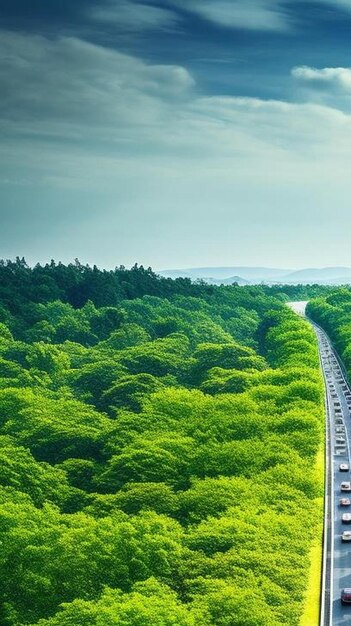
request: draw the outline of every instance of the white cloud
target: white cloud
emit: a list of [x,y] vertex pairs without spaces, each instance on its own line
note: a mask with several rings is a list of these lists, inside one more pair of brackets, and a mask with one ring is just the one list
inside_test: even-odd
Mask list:
[[88,14],[91,19],[98,21],[111,23],[116,27],[122,30],[137,31],[149,30],[174,27],[178,21],[175,13],[168,9],[154,6],[129,0],[111,0],[89,9]]
[[332,90],[333,92],[351,93],[351,68],[335,67],[328,67],[320,69],[307,66],[293,67],[292,73],[293,77],[302,82],[303,84],[312,88]]
[[[335,102],[316,103],[313,91],[309,102],[297,103],[251,98],[208,96],[201,95],[185,67],[146,63],[137,58],[71,38],[50,39],[3,32],[0,38],[1,80],[0,121],[2,135],[0,162],[3,179],[3,205],[16,206],[19,217],[27,210],[45,216],[46,208],[65,216],[64,245],[55,230],[47,244],[48,254],[59,257],[69,239],[72,258],[90,250],[90,260],[110,265],[123,261],[143,260],[165,266],[183,262],[190,265],[202,260],[208,262],[233,262],[233,251],[248,263],[259,261],[260,247],[265,245],[285,256],[292,233],[310,249],[311,232],[317,241],[316,229],[327,223],[326,235],[320,246],[327,245],[336,222],[335,211],[349,212],[351,140],[351,115],[336,108]],[[348,232],[344,216],[342,231]],[[37,249],[35,245],[31,253],[35,259]],[[74,226],[71,215],[78,215]],[[326,220],[319,219],[322,210]]]
[[351,69],[340,67],[328,67],[319,69],[307,66],[294,67],[291,74],[295,81],[295,89],[296,95],[299,99],[329,107],[343,111],[349,114],[351,113]]
[[[3,32],[0,42],[2,97],[0,104],[0,123],[3,131],[2,160],[5,178],[27,180],[29,170],[32,177],[50,184],[85,185],[98,188],[101,183],[120,190],[134,177],[145,180],[181,180],[181,185],[194,184],[200,191],[211,179],[215,185],[255,184],[261,177],[280,185],[287,180],[320,180],[322,169],[333,167],[333,176],[343,176],[351,155],[351,117],[334,107],[311,101],[300,104],[251,98],[202,96],[198,93],[193,79],[186,69],[180,66],[156,65],[148,64],[134,57],[71,38],[51,39]],[[301,80],[317,71],[312,68],[296,68],[293,74]],[[137,195],[138,191],[133,183],[129,192]]]
[[71,125],[73,137],[79,138],[81,133],[90,132],[93,127],[115,127],[114,134],[122,132],[126,122],[138,126],[152,124],[158,119],[163,100],[171,99],[176,101],[188,98],[195,82],[184,67],[169,65],[148,65],[136,58],[84,42],[75,38],[64,38],[52,40],[37,36],[26,36],[10,33],[2,33],[0,40],[0,55],[3,61],[0,70],[0,79],[2,86],[2,97],[0,103],[0,116],[6,124],[12,122],[20,130],[25,127],[46,133],[51,129],[53,135],[62,132],[62,123]]
[[[209,21],[226,28],[238,28],[250,30],[279,32],[290,31],[299,23],[301,28],[303,15],[294,18],[294,12],[289,7],[289,0],[168,0],[172,5],[187,11],[192,12]],[[310,0],[312,2],[330,7],[351,11],[351,0]],[[295,0],[296,4],[301,4],[305,0]]]
[[[128,0],[107,0],[101,4],[89,9],[88,14],[93,20],[111,23],[120,30],[129,31],[140,31],[152,29],[165,29],[174,28],[178,23],[180,18],[172,8],[180,9],[183,11],[193,13],[210,22],[226,28],[237,28],[257,31],[288,32],[299,22],[301,27],[301,16],[295,17],[288,0],[167,0],[169,8],[154,6],[146,1]],[[310,0],[312,2],[328,6],[351,11],[351,0]],[[296,0],[297,5],[304,0]]]
[[291,17],[285,5],[284,0],[172,0],[173,4],[187,11],[195,13],[201,17],[223,27],[232,28],[241,28],[250,30],[285,31],[289,29],[291,25]]

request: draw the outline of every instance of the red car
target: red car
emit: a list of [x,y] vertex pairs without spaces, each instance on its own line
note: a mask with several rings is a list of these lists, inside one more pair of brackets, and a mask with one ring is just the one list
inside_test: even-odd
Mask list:
[[351,588],[343,588],[341,592],[341,603],[344,604],[351,604]]

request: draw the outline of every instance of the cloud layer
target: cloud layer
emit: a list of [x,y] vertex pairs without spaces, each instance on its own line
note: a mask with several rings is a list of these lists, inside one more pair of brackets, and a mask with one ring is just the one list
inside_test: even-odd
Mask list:
[[174,27],[178,20],[177,15],[172,11],[166,8],[159,7],[130,0],[111,0],[108,2],[99,4],[89,9],[87,13],[90,18],[99,22],[112,24],[120,30],[125,31],[136,31],[153,30]]
[[251,30],[276,31],[286,31],[290,26],[290,15],[288,10],[286,9],[284,0],[186,0],[172,0],[173,5],[196,14],[204,19],[226,28],[241,28]]
[[[232,96],[210,95],[203,93],[190,72],[184,66],[147,62],[135,56],[89,43],[77,37],[50,38],[42,36],[3,32],[0,39],[2,97],[0,103],[0,122],[3,140],[0,150],[3,189],[15,189],[18,198],[17,213],[21,202],[43,205],[41,223],[50,205],[70,222],[75,246],[112,250],[111,261],[117,245],[127,262],[136,258],[141,245],[152,263],[157,250],[160,266],[177,265],[184,246],[190,251],[183,263],[195,264],[200,250],[209,263],[216,262],[219,247],[230,263],[234,240],[244,250],[258,250],[268,228],[282,254],[290,233],[301,233],[301,220],[309,224],[306,233],[319,224],[319,211],[328,215],[334,202],[341,211],[351,193],[348,170],[351,156],[351,116],[340,103],[339,91],[348,91],[350,69],[295,67],[291,81],[292,91],[302,85],[309,87],[304,102]],[[328,101],[319,99],[320,83],[326,86]],[[330,231],[332,225],[327,216],[325,223]]]

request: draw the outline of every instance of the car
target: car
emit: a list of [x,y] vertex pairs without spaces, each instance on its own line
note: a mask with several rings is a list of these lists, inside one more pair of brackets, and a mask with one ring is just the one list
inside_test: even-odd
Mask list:
[[351,542],[351,531],[344,531],[341,536],[341,540],[344,542]]
[[349,464],[345,463],[341,463],[339,466],[339,470],[341,471],[345,471],[345,472],[349,471]]
[[351,523],[351,513],[344,513],[342,516],[342,523],[349,523],[347,524]]
[[339,501],[339,505],[344,507],[346,506],[350,506],[351,504],[351,500],[348,498],[341,498]]
[[339,434],[341,433],[345,433],[345,428],[342,426],[338,426],[335,428],[335,432]]
[[335,421],[335,423],[341,425],[339,424],[343,425],[344,423],[342,419],[341,418],[337,418]]
[[344,445],[346,442],[346,441],[345,437],[340,436],[336,436],[336,444],[337,444],[341,445],[340,444]]
[[347,481],[343,481],[340,487],[341,491],[346,492],[351,492],[351,482]]
[[344,604],[351,604],[351,588],[345,588],[341,590],[341,603]]

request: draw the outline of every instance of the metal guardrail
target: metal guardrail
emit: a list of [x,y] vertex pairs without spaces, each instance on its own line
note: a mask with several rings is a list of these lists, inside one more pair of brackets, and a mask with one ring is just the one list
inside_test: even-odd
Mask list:
[[[320,626],[332,626],[332,553],[333,531],[333,491],[332,466],[331,427],[331,413],[327,388],[327,384],[320,348],[319,346],[319,357],[321,370],[323,375],[325,390],[325,401],[324,399],[326,420],[325,433],[325,474],[324,505],[323,538],[322,581],[320,597],[320,618],[319,622]],[[323,330],[316,324],[309,319],[309,321],[316,331],[319,330],[325,334]]]

